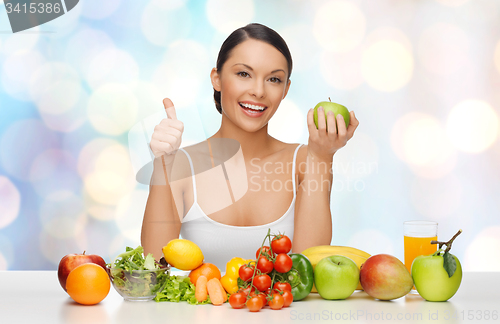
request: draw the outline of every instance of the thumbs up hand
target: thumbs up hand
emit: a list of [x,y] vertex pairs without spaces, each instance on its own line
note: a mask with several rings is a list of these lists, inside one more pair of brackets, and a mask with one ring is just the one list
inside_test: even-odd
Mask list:
[[170,99],[164,98],[163,102],[167,116],[155,127],[150,144],[150,147],[156,159],[157,158],[165,155],[174,155],[179,148],[182,140],[182,135],[184,128],[184,124],[179,120],[177,120],[175,107]]

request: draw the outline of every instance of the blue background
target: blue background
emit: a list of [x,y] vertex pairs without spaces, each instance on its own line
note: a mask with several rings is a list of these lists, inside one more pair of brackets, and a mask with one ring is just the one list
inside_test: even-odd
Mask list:
[[328,97],[354,111],[361,124],[354,138],[335,157],[335,171],[331,202],[334,230],[332,244],[354,246],[372,254],[389,253],[403,259],[403,221],[414,219],[438,221],[440,239],[447,240],[461,227],[464,231],[452,248],[466,270],[500,271],[500,138],[500,2],[487,0],[361,1],[234,1],[224,0],[196,1],[151,1],[109,0],[105,1],[82,1],[72,10],[56,20],[13,35],[3,5],[0,12],[0,270],[54,269],[65,254],[83,252],[102,255],[108,262],[128,245],[137,247],[148,187],[135,181],[135,173],[145,163],[144,144],[156,121],[163,117],[162,98],[171,97],[185,126],[182,147],[201,141],[217,131],[221,119],[214,106],[209,75],[223,40],[235,29],[252,22],[260,22],[278,31],[289,45],[294,61],[291,89],[268,127],[271,135],[285,142],[307,143],[306,111]]

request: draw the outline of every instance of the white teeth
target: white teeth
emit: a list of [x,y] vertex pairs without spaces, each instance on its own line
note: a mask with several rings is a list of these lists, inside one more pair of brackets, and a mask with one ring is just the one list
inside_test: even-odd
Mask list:
[[265,109],[267,107],[253,105],[245,103],[241,103],[239,104],[243,106],[243,107],[252,109],[257,110],[261,110],[261,111]]

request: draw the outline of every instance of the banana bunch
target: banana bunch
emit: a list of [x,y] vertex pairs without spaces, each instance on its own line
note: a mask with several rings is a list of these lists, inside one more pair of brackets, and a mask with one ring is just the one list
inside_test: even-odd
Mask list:
[[[361,250],[351,247],[342,246],[320,245],[321,246],[310,247],[300,253],[308,257],[314,269],[319,261],[324,258],[333,255],[341,255],[352,259],[357,265],[359,269],[361,266],[371,255]],[[360,283],[356,289],[363,289]],[[315,286],[313,286],[312,292],[317,292]]]

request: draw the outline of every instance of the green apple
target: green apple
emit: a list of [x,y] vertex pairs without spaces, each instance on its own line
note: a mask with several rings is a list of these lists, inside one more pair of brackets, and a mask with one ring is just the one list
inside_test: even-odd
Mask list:
[[444,259],[442,255],[426,255],[422,255],[415,258],[412,264],[411,270],[416,289],[420,295],[422,297],[428,301],[445,301],[451,298],[457,291],[461,283],[462,275],[462,270],[461,265],[457,257],[453,255],[450,255],[455,259],[456,265],[456,269],[450,278],[443,265]]
[[335,119],[339,113],[343,116],[345,122],[346,128],[347,129],[350,122],[350,115],[348,110],[345,106],[329,101],[324,101],[317,104],[314,109],[314,122],[317,128],[318,128],[318,109],[321,105],[323,107],[325,115],[325,121],[327,124],[327,115],[328,111],[332,111],[334,113]]
[[351,295],[359,284],[359,270],[355,262],[347,257],[339,255],[333,255],[324,258],[319,261],[314,270],[314,283],[318,292],[322,298],[331,300],[334,299],[345,299]]

